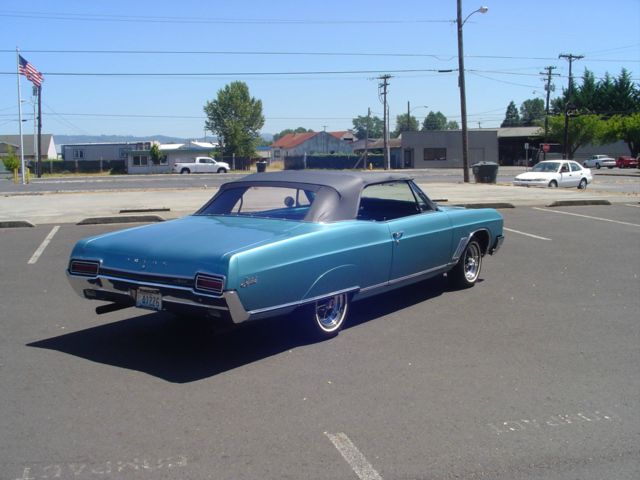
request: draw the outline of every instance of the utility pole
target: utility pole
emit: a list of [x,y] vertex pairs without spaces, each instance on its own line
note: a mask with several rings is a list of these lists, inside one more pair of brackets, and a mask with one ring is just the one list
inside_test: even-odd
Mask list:
[[[548,143],[548,121],[550,105],[550,96],[551,92],[554,88],[551,84],[552,76],[557,76],[560,74],[552,74],[553,70],[557,68],[554,66],[547,66],[545,69],[547,70],[546,75],[547,75],[545,88],[546,94],[545,118],[544,125],[544,144]],[[543,149],[543,160],[546,160],[546,153]],[[545,74],[544,72],[540,72],[541,76]]]
[[366,169],[368,165],[368,144],[369,130],[369,126],[371,119],[371,111],[370,106],[368,109],[366,126],[365,127],[365,145],[364,164],[364,168]]
[[574,60],[578,60],[584,58],[584,55],[560,54],[558,58],[566,58],[569,62],[569,74],[567,100],[565,105],[565,109],[564,134],[563,159],[569,159],[569,134],[568,130],[569,124],[569,110],[571,105],[573,84],[572,73],[572,64]]
[[390,170],[390,159],[389,136],[389,116],[387,98],[387,89],[389,84],[388,81],[391,77],[388,73],[377,78],[383,82],[379,84],[379,97],[380,95],[380,89],[382,89],[382,101],[384,109],[384,120],[383,125],[384,129],[383,133],[384,153],[384,161],[386,170]]
[[458,79],[460,94],[461,122],[463,169],[463,183],[469,183],[468,139],[466,101],[466,95],[464,69],[463,30],[462,9],[461,0],[457,0],[457,22],[458,52],[459,74]]
[[42,143],[41,139],[42,135],[42,110],[41,105],[42,87],[41,85],[37,87],[38,106],[37,133],[37,176],[39,179],[42,175]]

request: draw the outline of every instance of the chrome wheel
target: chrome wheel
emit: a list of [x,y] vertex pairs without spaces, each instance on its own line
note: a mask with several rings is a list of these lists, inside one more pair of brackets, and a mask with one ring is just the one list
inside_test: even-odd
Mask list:
[[479,245],[475,242],[471,242],[465,252],[463,263],[464,275],[467,282],[474,283],[478,277],[480,271],[482,256]]
[[578,186],[578,189],[586,189],[587,187],[587,183],[588,183],[586,179],[584,177],[580,182]]
[[338,295],[317,301],[315,305],[314,316],[316,324],[323,333],[329,334],[337,332],[341,327],[347,314],[349,301],[347,295],[343,293]]

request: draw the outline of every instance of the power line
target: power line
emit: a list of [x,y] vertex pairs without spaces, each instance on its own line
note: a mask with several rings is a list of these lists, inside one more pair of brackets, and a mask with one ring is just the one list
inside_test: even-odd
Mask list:
[[[344,57],[400,57],[431,58],[445,62],[455,60],[456,55],[429,53],[391,52],[337,52],[315,51],[245,51],[215,50],[110,50],[106,49],[94,50],[71,49],[67,50],[57,49],[22,49],[22,53],[55,54],[71,54],[76,55],[80,54],[97,55],[223,55],[254,56],[321,56]],[[555,60],[555,57],[518,56],[498,55],[465,55],[465,58],[485,59],[524,60],[533,60],[546,61]],[[637,62],[639,59],[590,59],[590,61],[603,62]],[[5,49],[0,49],[0,53],[15,53],[15,50]]]
[[371,24],[416,24],[439,23],[450,23],[453,21],[446,19],[398,19],[348,20],[340,19],[336,20],[316,19],[295,19],[235,18],[188,17],[144,16],[97,14],[80,14],[65,12],[33,12],[11,11],[0,11],[0,17],[73,21],[118,22],[134,23],[138,24],[145,23],[196,24],[237,24],[286,25],[335,25],[358,24],[366,25]]

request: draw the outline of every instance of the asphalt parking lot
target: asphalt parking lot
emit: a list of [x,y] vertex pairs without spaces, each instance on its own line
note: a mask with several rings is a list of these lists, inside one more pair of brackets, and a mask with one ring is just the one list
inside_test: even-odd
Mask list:
[[64,272],[71,247],[78,238],[125,227],[121,225],[86,226],[45,224],[30,228],[0,228],[0,311],[4,333],[0,338],[0,478],[13,479],[383,479],[637,479],[640,475],[640,358],[639,340],[640,210],[637,201],[612,205],[561,208],[527,207],[504,210],[506,241],[498,254],[485,260],[480,282],[472,289],[453,292],[442,279],[435,279],[354,305],[350,323],[336,339],[308,345],[292,332],[284,320],[259,322],[231,330],[204,321],[130,309],[97,316],[94,303],[79,299],[68,285]]

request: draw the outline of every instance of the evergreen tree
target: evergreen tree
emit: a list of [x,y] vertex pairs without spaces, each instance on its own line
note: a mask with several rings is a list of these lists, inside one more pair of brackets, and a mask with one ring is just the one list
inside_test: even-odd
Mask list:
[[516,127],[521,125],[521,122],[517,107],[513,101],[511,101],[508,106],[506,110],[505,118],[500,127]]

